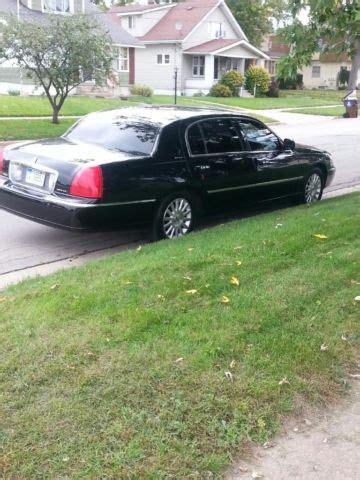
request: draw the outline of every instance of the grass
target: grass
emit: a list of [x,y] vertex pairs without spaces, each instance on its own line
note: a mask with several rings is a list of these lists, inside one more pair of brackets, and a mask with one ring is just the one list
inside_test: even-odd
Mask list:
[[294,113],[298,113],[316,115],[329,116],[342,117],[345,111],[345,110],[344,106],[338,106],[340,107],[321,108],[317,108],[301,109],[294,111]]
[[323,106],[340,103],[340,100],[327,97],[328,96],[313,96],[306,91],[301,91],[302,95],[289,95],[286,93],[282,93],[282,96],[278,98],[246,98],[242,97],[237,98],[201,97],[201,102],[203,103],[210,102],[233,107],[244,108],[252,110],[280,109],[285,108],[295,108],[308,107]]
[[[309,207],[297,207],[236,221],[194,234],[182,239],[149,245],[49,277],[24,282],[0,293],[0,323],[1,439],[0,468],[3,478],[127,478],[131,479],[204,478],[211,472],[217,477],[248,440],[263,442],[277,430],[284,415],[300,413],[303,403],[323,403],[344,391],[346,370],[352,366],[360,344],[359,315],[360,303],[353,300],[359,293],[360,195],[355,194]],[[239,286],[229,283],[232,276],[239,278]],[[229,298],[229,304],[221,303],[223,295]],[[323,240],[314,237],[319,233],[327,235]],[[321,352],[321,344],[329,348]]]
[[59,124],[56,125],[52,124],[50,120],[38,119],[40,120],[27,120],[15,119],[13,120],[0,120],[0,141],[30,140],[35,139],[52,137],[56,137],[62,135],[74,123],[74,119],[62,119]]

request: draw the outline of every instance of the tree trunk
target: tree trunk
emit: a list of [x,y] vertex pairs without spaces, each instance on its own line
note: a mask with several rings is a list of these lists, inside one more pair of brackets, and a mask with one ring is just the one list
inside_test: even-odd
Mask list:
[[358,78],[358,74],[360,67],[360,40],[356,40],[356,53],[352,63],[352,65],[349,78],[348,87],[348,91],[351,92],[355,90],[356,90],[357,82]]
[[53,109],[52,123],[55,124],[59,124],[58,115],[59,115],[59,111],[60,109],[56,107],[54,108]]

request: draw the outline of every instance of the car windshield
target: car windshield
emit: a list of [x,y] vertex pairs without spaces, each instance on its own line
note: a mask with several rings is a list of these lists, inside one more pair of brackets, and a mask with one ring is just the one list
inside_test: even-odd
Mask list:
[[80,141],[93,144],[100,145],[106,148],[113,149],[135,155],[149,155],[152,151],[160,131],[160,126],[149,122],[120,118],[109,119],[94,115],[86,118],[78,123],[66,134],[66,138],[73,141]]

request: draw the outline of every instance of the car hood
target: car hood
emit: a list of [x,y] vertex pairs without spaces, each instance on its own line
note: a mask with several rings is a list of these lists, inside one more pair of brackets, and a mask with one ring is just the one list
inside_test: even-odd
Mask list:
[[62,137],[58,138],[16,144],[6,148],[5,157],[9,160],[32,160],[37,159],[37,162],[50,166],[51,163],[64,162],[79,165],[93,163],[94,165],[122,161],[137,158],[137,156],[123,152],[112,150],[93,144],[71,141],[65,138]]
[[306,153],[323,154],[330,155],[326,151],[315,147],[297,143],[295,145],[295,151],[299,153]]

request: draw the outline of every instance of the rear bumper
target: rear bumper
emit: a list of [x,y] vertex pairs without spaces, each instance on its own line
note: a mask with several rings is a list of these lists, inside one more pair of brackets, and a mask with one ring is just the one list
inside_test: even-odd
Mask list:
[[30,194],[24,191],[20,191],[12,185],[0,180],[0,208],[29,220],[54,227],[76,231],[85,231],[124,226],[138,222],[144,223],[152,218],[155,200],[135,202],[124,202],[116,204],[107,204],[87,203],[76,200],[58,197],[53,195],[41,196]]

